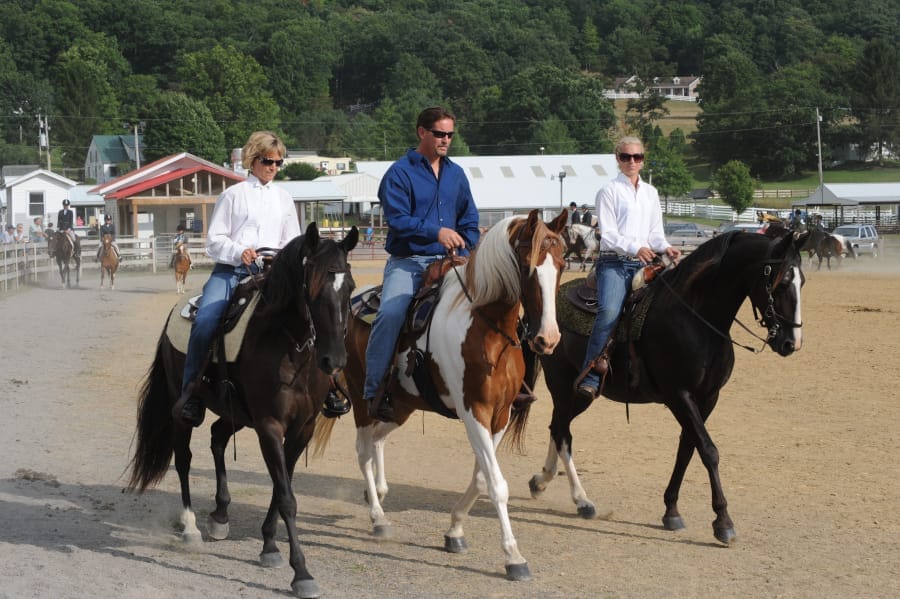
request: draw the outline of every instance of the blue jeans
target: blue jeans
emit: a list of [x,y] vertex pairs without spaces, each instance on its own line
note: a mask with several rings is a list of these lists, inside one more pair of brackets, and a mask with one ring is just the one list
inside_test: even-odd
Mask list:
[[394,357],[397,340],[406,317],[408,308],[415,293],[420,287],[424,272],[430,263],[440,258],[440,256],[421,256],[399,257],[392,256],[388,260],[384,268],[383,286],[380,307],[373,323],[366,352],[366,376],[363,395],[366,400],[374,397]]
[[[619,316],[633,277],[643,265],[640,261],[628,260],[622,257],[599,257],[596,268],[598,310],[588,342],[582,369],[586,368],[591,361],[602,352]],[[590,370],[581,384],[599,388],[599,375]]]
[[219,263],[214,268],[203,288],[196,316],[190,334],[183,376],[182,393],[199,374],[208,356],[215,334],[236,287],[241,279],[258,270],[255,264],[250,267],[242,265],[237,267]]

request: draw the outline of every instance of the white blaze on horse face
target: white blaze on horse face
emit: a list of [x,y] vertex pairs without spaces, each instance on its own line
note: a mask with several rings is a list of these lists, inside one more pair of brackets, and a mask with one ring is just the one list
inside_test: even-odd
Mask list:
[[546,354],[552,353],[561,337],[556,318],[556,287],[558,271],[551,254],[547,252],[544,262],[535,269],[542,296],[542,305],[541,326],[535,335],[540,337],[544,343],[540,349]]
[[[336,294],[340,297],[340,291],[344,284],[345,273],[336,273],[333,288]],[[339,311],[338,318],[339,318],[339,322],[343,322],[344,315],[343,311]]]
[[[797,300],[793,320],[794,323],[802,324],[801,303],[801,274],[798,267],[793,267],[793,277],[792,282]],[[798,326],[793,327],[794,339],[794,350],[796,351],[801,349],[802,343],[802,328]]]

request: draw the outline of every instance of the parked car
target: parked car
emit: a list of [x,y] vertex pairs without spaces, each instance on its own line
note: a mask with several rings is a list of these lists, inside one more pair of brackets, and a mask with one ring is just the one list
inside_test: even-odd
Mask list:
[[846,239],[853,251],[855,257],[861,254],[870,254],[874,257],[878,257],[880,245],[880,239],[877,230],[873,225],[857,224],[844,224],[835,228],[831,233],[841,235]]
[[720,234],[735,230],[740,230],[749,232],[760,233],[764,232],[767,224],[751,223],[724,223],[717,229],[717,234]]
[[681,223],[669,223],[664,225],[664,232],[667,237],[706,237],[710,236],[707,232],[699,228],[696,223],[685,222]]

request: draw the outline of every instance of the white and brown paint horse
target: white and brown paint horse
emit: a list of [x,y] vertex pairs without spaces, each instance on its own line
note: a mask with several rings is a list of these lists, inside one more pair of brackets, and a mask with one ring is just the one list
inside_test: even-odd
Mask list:
[[[529,326],[527,341],[537,354],[552,353],[561,336],[556,321],[556,295],[563,267],[561,234],[567,219],[565,211],[550,223],[544,223],[535,209],[526,217],[510,217],[497,223],[484,236],[468,262],[449,271],[444,277],[431,324],[417,339],[401,338],[397,351],[398,381],[391,393],[396,422],[384,423],[371,419],[363,395],[366,345],[372,328],[358,318],[350,318],[347,337],[348,361],[344,371],[357,428],[357,454],[365,482],[369,513],[376,536],[390,536],[391,526],[380,503],[388,492],[384,461],[384,446],[387,435],[405,422],[415,410],[438,411],[422,396],[407,368],[410,343],[425,349],[425,359],[438,400],[462,421],[476,458],[474,473],[468,488],[451,511],[451,525],[445,536],[445,550],[460,553],[467,548],[462,524],[479,495],[487,492],[499,515],[507,578],[514,580],[531,580],[528,564],[519,551],[508,514],[508,486],[501,471],[496,451],[507,430],[511,432],[509,441],[516,444],[527,420],[528,405],[513,405],[526,371],[520,343],[520,313],[523,309]],[[319,420],[315,443],[320,450],[327,442],[334,420]]]
[[182,241],[177,244],[174,249],[173,264],[175,272],[176,292],[180,295],[185,293],[186,276],[191,267],[192,261],[188,252],[186,243]]

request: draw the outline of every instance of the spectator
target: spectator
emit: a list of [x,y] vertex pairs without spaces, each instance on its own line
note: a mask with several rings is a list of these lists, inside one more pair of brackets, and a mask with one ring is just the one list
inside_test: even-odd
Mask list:
[[22,243],[30,241],[30,237],[25,233],[23,224],[20,223],[16,225],[14,232],[14,238],[16,243]]
[[0,237],[0,241],[4,244],[11,244],[15,242],[15,236],[14,238],[15,230],[15,226],[10,224],[6,226],[4,231]]
[[33,225],[30,226],[29,234],[32,242],[37,243],[45,241],[47,239],[47,235],[44,230],[42,217],[38,216],[33,219]]

